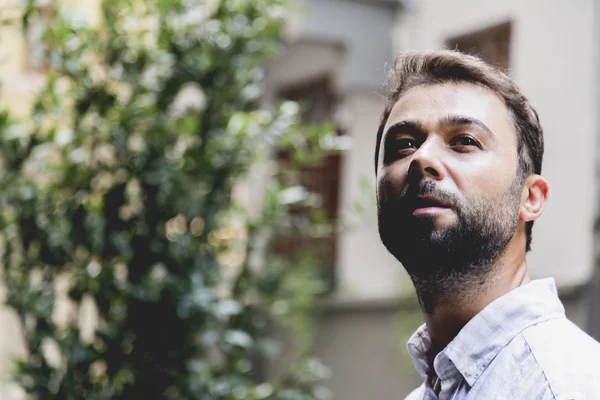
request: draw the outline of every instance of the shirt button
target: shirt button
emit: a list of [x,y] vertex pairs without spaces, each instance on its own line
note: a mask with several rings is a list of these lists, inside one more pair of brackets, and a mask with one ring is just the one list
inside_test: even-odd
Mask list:
[[470,376],[471,376],[475,375],[476,371],[476,366],[471,364],[471,365],[468,366],[466,370],[465,375]]

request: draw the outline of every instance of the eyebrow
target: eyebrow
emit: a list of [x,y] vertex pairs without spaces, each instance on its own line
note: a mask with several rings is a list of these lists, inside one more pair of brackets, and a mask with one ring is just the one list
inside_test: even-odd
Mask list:
[[[475,118],[458,115],[451,115],[443,118],[439,123],[441,128],[447,128],[462,125],[471,125],[476,127],[485,132],[491,139],[495,139],[495,136],[489,128],[481,121]],[[418,120],[403,120],[389,127],[386,133],[386,138],[394,135],[406,133],[409,134],[415,134],[413,133],[423,134],[426,130],[423,123]]]
[[472,125],[477,127],[485,132],[490,138],[494,139],[496,137],[489,128],[481,121],[475,118],[457,115],[451,115],[445,118],[439,123],[443,127],[450,127],[460,125]]

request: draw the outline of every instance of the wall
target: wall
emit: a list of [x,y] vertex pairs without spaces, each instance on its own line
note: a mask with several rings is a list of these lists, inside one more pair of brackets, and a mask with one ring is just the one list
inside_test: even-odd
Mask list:
[[382,83],[384,76],[384,66],[391,61],[392,38],[391,34],[394,24],[394,9],[390,7],[370,5],[365,2],[360,2],[344,0],[296,0],[299,18],[295,31],[295,35],[301,35],[306,38],[314,38],[332,40],[343,42],[349,50],[348,70],[348,86],[359,87],[370,90],[378,88]]
[[[267,76],[267,98],[271,100],[278,87],[309,80],[325,75],[333,77],[337,93],[342,100],[337,114],[347,135],[351,137],[353,142],[352,149],[343,155],[340,201],[340,210],[343,217],[343,230],[338,243],[337,269],[338,289],[334,296],[342,300],[395,298],[399,295],[401,278],[405,275],[400,265],[382,246],[377,233],[373,160],[376,132],[383,103],[378,93],[385,78],[385,65],[392,61],[392,36],[395,19],[395,8],[345,0],[306,0],[297,2],[298,18],[288,29],[288,46],[281,56],[269,69]],[[356,201],[366,206],[365,212],[358,213],[352,207]],[[361,180],[365,180],[367,184],[361,186]]]
[[535,277],[554,276],[560,288],[582,284],[591,278],[593,267],[592,229],[595,212],[595,182],[596,116],[597,111],[594,30],[595,9],[593,0],[568,1],[518,0],[493,1],[471,0],[421,0],[412,4],[412,8],[399,15],[395,36],[395,52],[411,49],[433,49],[442,47],[447,38],[474,31],[508,20],[513,20],[513,34],[511,46],[511,74],[524,91],[538,112],[545,131],[545,156],[543,174],[550,183],[551,195],[545,213],[534,227],[532,251],[528,258],[531,273]]
[[335,399],[348,400],[381,399],[381,400],[402,399],[422,383],[422,379],[414,369],[411,358],[405,350],[405,343],[418,325],[421,317],[417,306],[411,302],[400,303],[396,301],[362,301],[357,304],[349,304],[327,307],[317,333],[315,346],[317,353],[324,364],[331,369],[332,373],[326,384],[335,393]]

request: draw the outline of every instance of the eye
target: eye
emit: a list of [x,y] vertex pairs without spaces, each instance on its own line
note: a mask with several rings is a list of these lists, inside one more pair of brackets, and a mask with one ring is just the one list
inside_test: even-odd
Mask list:
[[396,141],[396,146],[399,152],[400,151],[408,149],[417,149],[418,145],[417,141],[413,139],[408,138],[404,138]]
[[463,136],[458,136],[453,142],[452,144],[456,146],[463,147],[480,147],[479,143],[474,139],[470,136],[462,135]]
[[389,164],[400,159],[407,157],[414,153],[419,147],[422,142],[421,142],[413,137],[405,134],[395,136],[389,136],[386,145],[385,157],[384,160],[385,164]]

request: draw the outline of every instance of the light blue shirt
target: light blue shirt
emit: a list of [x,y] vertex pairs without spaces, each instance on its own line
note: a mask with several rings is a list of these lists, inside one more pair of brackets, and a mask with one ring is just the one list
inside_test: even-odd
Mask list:
[[554,279],[549,278],[530,282],[513,290],[491,303],[467,323],[453,340],[434,359],[433,367],[441,382],[441,392],[437,398],[427,378],[429,368],[426,356],[432,342],[425,326],[421,326],[409,340],[407,347],[416,369],[426,382],[410,394],[405,400],[428,400],[432,399],[451,400],[475,399],[480,400],[567,400],[600,399],[600,344],[593,339],[566,318],[564,309],[558,297]]

